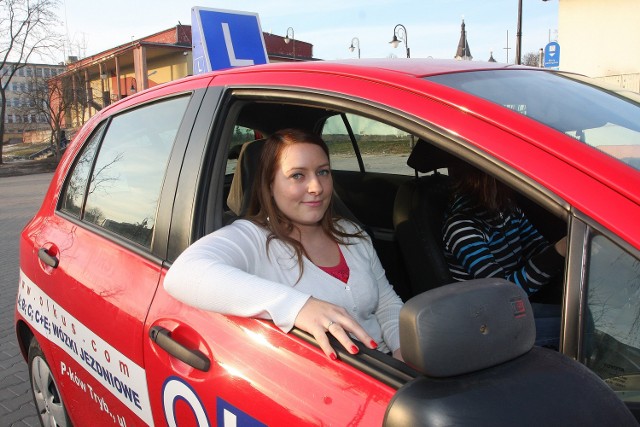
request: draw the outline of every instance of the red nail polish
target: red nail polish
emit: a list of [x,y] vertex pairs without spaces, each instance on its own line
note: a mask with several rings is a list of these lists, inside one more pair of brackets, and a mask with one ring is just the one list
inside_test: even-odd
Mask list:
[[334,361],[338,360],[337,359],[337,357],[335,353],[331,353],[330,355],[330,359]]
[[357,354],[359,351],[358,347],[354,345],[352,347],[351,345],[351,350],[352,354]]
[[374,340],[371,340],[370,344],[373,349],[377,349],[378,345]]

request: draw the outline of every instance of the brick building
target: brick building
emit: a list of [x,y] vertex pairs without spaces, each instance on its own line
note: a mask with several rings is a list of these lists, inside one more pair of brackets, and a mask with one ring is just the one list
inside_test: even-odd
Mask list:
[[[184,77],[193,73],[191,25],[178,25],[177,26],[130,42],[68,64],[65,72],[56,77],[58,84],[73,85],[77,99],[72,108],[68,108],[63,128],[77,128],[96,112],[105,106],[141,90]],[[266,49],[270,62],[299,61],[313,60],[313,45],[302,41],[290,39],[288,44],[284,37],[263,32]]]

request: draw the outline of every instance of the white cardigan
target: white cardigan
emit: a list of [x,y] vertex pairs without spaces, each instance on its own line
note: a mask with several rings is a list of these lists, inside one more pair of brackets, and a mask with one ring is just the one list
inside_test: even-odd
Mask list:
[[[399,313],[403,303],[387,280],[384,270],[369,238],[352,238],[349,245],[339,245],[350,271],[349,280],[345,283],[323,271],[305,257],[303,275],[298,282],[299,270],[293,249],[280,240],[275,239],[270,242],[268,256],[265,252],[268,230],[245,219],[236,221],[200,239],[184,251],[176,260],[167,273],[164,282],[165,290],[178,300],[201,309],[232,315],[270,319],[284,332],[290,331],[301,308],[311,296],[344,307],[378,344],[381,351],[394,351],[399,348]],[[359,230],[353,223],[342,219],[338,224],[350,234]]]

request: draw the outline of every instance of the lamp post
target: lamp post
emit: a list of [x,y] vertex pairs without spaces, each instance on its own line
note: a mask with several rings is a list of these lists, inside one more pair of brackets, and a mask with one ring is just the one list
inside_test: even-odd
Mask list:
[[349,49],[352,53],[356,48],[357,45],[358,58],[360,59],[360,43],[358,38],[356,37],[354,37],[351,42]]
[[[397,48],[400,42],[400,41],[404,41],[406,49],[406,57],[410,59],[410,50],[408,44],[408,40],[406,28],[401,24],[397,24],[394,28],[392,41],[388,42],[395,48]],[[403,30],[399,33],[398,30]]]
[[516,45],[516,53],[515,51],[516,59],[516,64],[519,65],[521,64],[521,49],[522,29],[521,31],[522,23],[522,0],[518,0],[518,11],[517,22]]
[[[518,10],[517,23],[516,46],[516,64],[519,65],[521,64],[521,53],[522,31],[522,0],[518,0]],[[544,2],[550,1],[548,0],[541,0]]]
[[[294,61],[296,57],[295,48],[295,43],[294,30],[292,27],[288,27],[286,33],[286,38],[285,36],[284,41],[287,45],[290,41],[293,41],[293,55]],[[291,32],[291,37],[289,37],[289,32]]]

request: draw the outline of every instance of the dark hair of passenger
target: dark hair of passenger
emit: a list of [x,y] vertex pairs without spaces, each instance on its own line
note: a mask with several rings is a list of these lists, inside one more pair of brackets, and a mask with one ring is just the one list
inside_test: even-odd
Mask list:
[[512,189],[494,177],[472,166],[466,165],[457,169],[454,175],[454,182],[453,186],[454,194],[465,194],[481,207],[491,212],[508,212],[515,208],[515,202]]
[[[280,164],[280,160],[286,148],[294,144],[304,143],[319,146],[329,159],[329,149],[321,137],[316,134],[299,129],[284,129],[274,133],[267,138],[263,147],[256,175],[257,180],[254,184],[247,212],[247,219],[268,229],[271,233],[267,241],[267,251],[270,242],[274,239],[279,239],[294,248],[301,273],[303,269],[303,255],[306,255],[304,248],[300,242],[290,236],[294,230],[295,226],[289,218],[285,216],[277,206],[271,194],[271,184],[275,177],[276,171]],[[320,224],[325,233],[341,244],[347,244],[345,239],[351,237],[362,237],[361,232],[355,235],[344,232],[336,223],[337,218],[333,212],[333,196],[327,210],[321,220]]]

